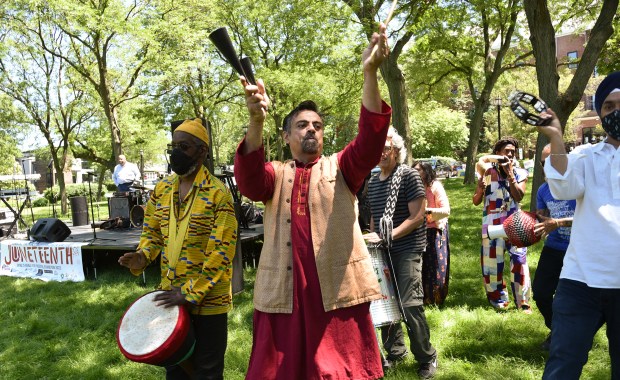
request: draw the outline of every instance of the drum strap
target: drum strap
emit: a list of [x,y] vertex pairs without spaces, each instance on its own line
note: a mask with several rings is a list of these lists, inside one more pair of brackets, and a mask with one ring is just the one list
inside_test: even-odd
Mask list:
[[379,227],[380,236],[383,240],[387,248],[391,247],[392,243],[393,217],[395,210],[400,186],[402,178],[403,166],[401,163],[397,168],[392,177],[390,189],[390,193],[387,199],[384,213],[380,220]]
[[[169,236],[168,243],[166,247],[166,255],[168,259],[168,270],[165,277],[162,279],[161,286],[162,290],[168,288],[171,284],[171,280],[174,279],[175,271],[178,260],[187,232],[190,218],[188,214],[191,213],[191,209],[197,194],[196,187],[193,187],[191,192],[189,201],[187,206],[188,208],[185,214],[181,217],[180,205],[178,215],[175,211],[175,207],[174,192],[170,199],[169,217],[170,221],[169,228]],[[172,279],[168,276],[172,270],[173,275]]]

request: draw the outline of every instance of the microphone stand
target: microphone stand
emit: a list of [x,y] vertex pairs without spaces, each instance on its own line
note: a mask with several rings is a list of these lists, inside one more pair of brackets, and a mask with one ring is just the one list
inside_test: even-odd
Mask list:
[[[24,181],[26,192],[26,197],[25,201],[28,205],[30,209],[32,224],[31,226],[34,225],[34,216],[31,199],[30,198],[29,184],[25,168],[24,161],[22,161],[22,167],[24,175]],[[27,233],[28,239],[30,236],[30,227],[29,229],[27,225]]]
[[93,234],[93,240],[97,239],[96,233],[96,229],[94,221],[94,217],[93,200],[92,196],[91,179],[91,173],[88,173],[87,178],[88,178],[89,192],[90,203],[91,215],[91,223]]
[[[92,193],[91,183],[93,175],[90,171],[87,175],[90,202],[91,216],[92,216],[91,223],[92,230],[93,234],[93,238],[85,241],[90,244],[87,245],[92,245],[93,242],[97,240],[103,240],[116,241],[116,239],[106,238],[98,238],[96,234],[96,229],[94,221],[94,213]],[[93,251],[91,261],[91,265],[93,269],[95,278],[97,280],[96,257]],[[88,207],[87,212],[88,214]]]
[[54,184],[54,179],[53,162],[50,162],[49,166],[48,167],[50,178],[48,183],[50,187],[51,203],[50,201],[52,208],[52,216],[53,218],[57,218],[57,214],[55,208],[55,202],[56,202],[54,190],[53,188]]

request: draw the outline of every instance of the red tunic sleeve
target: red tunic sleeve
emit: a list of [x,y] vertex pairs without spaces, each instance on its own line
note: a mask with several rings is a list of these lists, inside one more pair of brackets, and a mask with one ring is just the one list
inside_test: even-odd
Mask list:
[[264,145],[258,149],[245,155],[240,154],[245,143],[245,138],[239,145],[235,154],[234,169],[234,175],[240,193],[252,200],[264,202],[272,198],[274,192],[275,176],[275,172],[271,163],[265,163],[264,156]]
[[376,113],[369,111],[363,106],[361,107],[360,116],[358,124],[358,135],[341,151],[338,154],[339,165],[349,188],[354,194],[358,191],[369,172],[377,165],[380,160],[382,151],[386,140],[391,114],[391,108],[383,101],[381,113]]

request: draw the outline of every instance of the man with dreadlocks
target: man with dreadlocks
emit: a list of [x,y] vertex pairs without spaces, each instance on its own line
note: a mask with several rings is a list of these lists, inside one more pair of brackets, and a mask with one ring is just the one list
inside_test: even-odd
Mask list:
[[514,167],[515,152],[518,148],[518,141],[510,136],[498,141],[493,147],[494,160],[485,160],[484,156],[481,161],[492,161],[478,180],[478,185],[473,196],[473,204],[477,206],[483,201],[481,263],[484,285],[489,302],[497,309],[505,309],[509,303],[509,299],[506,284],[503,278],[504,260],[504,252],[508,250],[510,258],[511,286],[516,302],[517,308],[531,315],[531,309],[529,303],[531,292],[529,269],[526,260],[527,248],[517,248],[502,238],[490,239],[487,233],[487,226],[502,224],[505,219],[519,209],[519,203],[524,197],[528,174],[527,170]]

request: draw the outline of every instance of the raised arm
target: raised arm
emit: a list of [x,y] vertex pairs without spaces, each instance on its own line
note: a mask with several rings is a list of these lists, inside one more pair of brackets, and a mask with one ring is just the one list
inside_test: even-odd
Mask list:
[[553,122],[548,126],[541,126],[537,127],[538,131],[543,134],[549,139],[551,148],[549,159],[552,166],[560,175],[564,175],[567,169],[568,162],[567,153],[565,149],[562,132],[561,125],[557,116],[553,110],[549,108],[546,112],[542,112],[540,115],[545,118],[551,118]]
[[234,174],[240,192],[245,196],[256,201],[265,201],[273,195],[274,176],[273,167],[269,164],[264,162],[263,140],[263,128],[270,101],[265,91],[265,85],[260,78],[255,85],[249,84],[244,77],[240,77],[241,82],[244,87],[245,99],[249,114],[249,121],[247,134],[238,147],[235,156]]
[[476,206],[478,206],[482,201],[483,200],[486,187],[485,181],[484,180],[484,176],[480,176],[478,179],[477,185],[474,193],[472,197],[472,203]]
[[[364,77],[362,103],[366,109],[372,112],[379,113],[382,111],[382,101],[379,89],[377,72],[380,66],[389,55],[389,49],[387,39],[386,27],[382,22],[379,27],[379,33],[373,33],[369,44],[362,54],[363,71]],[[378,47],[372,55],[374,46],[378,44]]]
[[245,139],[245,143],[241,154],[245,155],[249,153],[257,150],[262,146],[263,130],[268,107],[270,102],[265,90],[265,86],[262,80],[258,78],[256,86],[249,84],[243,76],[240,79],[244,89],[246,104],[249,114],[249,119],[248,130]]

